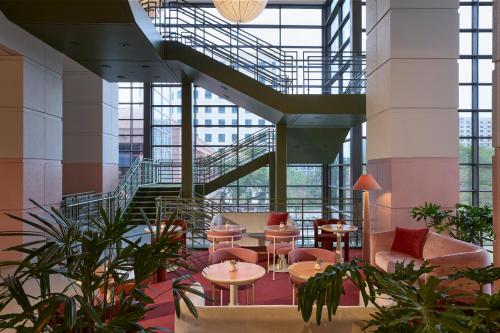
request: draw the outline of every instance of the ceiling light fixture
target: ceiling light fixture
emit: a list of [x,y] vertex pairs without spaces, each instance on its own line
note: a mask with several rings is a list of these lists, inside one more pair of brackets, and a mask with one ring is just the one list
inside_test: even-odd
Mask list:
[[220,14],[225,18],[232,22],[239,23],[245,23],[250,21],[254,19],[260,15],[266,6],[268,0],[213,0],[215,6]]

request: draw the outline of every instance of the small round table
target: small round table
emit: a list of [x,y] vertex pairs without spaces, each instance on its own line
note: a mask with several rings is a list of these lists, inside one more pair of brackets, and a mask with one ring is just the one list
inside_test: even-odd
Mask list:
[[229,285],[230,294],[230,298],[228,306],[234,306],[238,305],[238,285],[248,285],[263,277],[266,272],[264,268],[256,264],[241,262],[236,263],[237,270],[230,273],[227,262],[223,262],[209,266],[203,269],[202,274],[206,279],[214,283]]
[[344,224],[327,224],[320,227],[323,231],[336,233],[337,237],[337,241],[336,252],[338,258],[338,262],[343,264],[344,260],[342,249],[342,235],[346,233],[354,232],[358,230],[359,229],[355,226]]
[[296,279],[300,281],[305,282],[318,273],[322,273],[327,267],[335,264],[330,262],[323,262],[321,265],[321,269],[318,270],[314,268],[316,261],[304,261],[302,262],[298,262],[290,265],[288,269],[291,276]]
[[288,267],[284,253],[279,255],[278,263],[275,263],[276,249],[276,243],[285,242],[291,242],[291,250],[293,250],[295,245],[295,240],[300,237],[300,232],[298,227],[293,225],[271,225],[265,227],[265,233],[266,239],[272,241],[273,245],[273,265],[269,267],[269,271],[273,271],[273,281],[275,277],[274,274],[276,272],[288,272]]

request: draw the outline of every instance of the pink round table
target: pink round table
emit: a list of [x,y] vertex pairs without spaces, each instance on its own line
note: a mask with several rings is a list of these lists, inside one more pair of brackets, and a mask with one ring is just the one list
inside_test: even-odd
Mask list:
[[323,262],[321,265],[321,269],[318,270],[314,268],[316,261],[305,261],[301,262],[297,262],[289,266],[289,272],[292,277],[300,281],[305,282],[310,278],[319,273],[321,273],[329,266],[335,264],[330,262]]
[[273,264],[269,268],[269,270],[273,271],[273,281],[275,278],[275,272],[288,272],[288,268],[285,256],[283,253],[279,253],[278,263],[275,262],[276,251],[277,249],[281,251],[281,249],[277,248],[276,244],[283,243],[291,243],[291,250],[293,250],[295,246],[295,240],[300,237],[300,232],[298,227],[293,225],[271,225],[265,227],[265,233],[266,239],[272,242],[273,248]]
[[346,233],[354,232],[358,230],[359,229],[355,226],[344,224],[327,224],[321,226],[321,229],[328,232],[336,233],[337,237],[337,241],[336,252],[338,259],[339,264],[344,262],[344,260],[342,248],[342,243],[341,239],[343,234]]
[[202,274],[206,279],[214,283],[229,285],[230,295],[230,300],[228,306],[234,306],[238,305],[238,285],[248,285],[263,277],[266,272],[264,268],[258,265],[250,263],[240,262],[236,263],[237,270],[232,272],[229,271],[229,266],[227,262],[223,262],[209,266],[203,269]]

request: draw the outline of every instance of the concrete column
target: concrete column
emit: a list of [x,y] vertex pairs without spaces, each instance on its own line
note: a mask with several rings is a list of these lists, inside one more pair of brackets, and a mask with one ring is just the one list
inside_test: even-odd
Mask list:
[[286,124],[276,124],[276,143],[275,162],[274,166],[275,170],[275,180],[276,210],[279,211],[286,211],[287,187],[287,131]]
[[367,5],[367,148],[368,170],[384,189],[371,195],[374,206],[372,227],[374,231],[390,230],[397,226],[418,227],[423,225],[413,221],[409,214],[410,209],[427,201],[434,202],[446,208],[452,208],[459,200],[458,121],[458,79],[459,29],[458,0],[421,0],[417,1],[399,0],[369,0]]
[[63,193],[74,193],[90,191],[101,192],[108,192],[114,190],[118,182],[118,87],[116,83],[109,83],[65,56],[64,64],[63,81],[64,92],[63,97],[64,131],[63,160]]
[[193,85],[191,80],[187,76],[183,75],[182,80],[182,135],[182,148],[181,152],[182,158],[182,198],[192,198],[193,192],[193,122],[192,118],[193,106]]
[[[61,198],[62,176],[61,160],[62,156],[62,55],[10,22],[0,13],[0,221],[0,231],[12,230],[21,230],[27,227],[8,217],[4,213],[9,213],[30,219],[28,212],[39,213],[38,209],[28,199],[32,199],[44,206],[59,206]],[[3,238],[0,247],[0,260],[13,260],[20,259],[20,255],[1,251],[8,247],[29,240],[18,237]]]
[[[494,148],[493,165],[493,216],[494,230],[496,235],[496,239],[494,243],[493,251],[494,263],[496,267],[500,266],[500,188],[499,190],[500,182],[500,117],[498,117],[500,96],[500,22],[497,21],[500,19],[500,5],[498,0],[493,2],[493,60],[494,64],[493,79],[493,144]],[[497,282],[495,286],[495,291],[500,291],[500,282]]]

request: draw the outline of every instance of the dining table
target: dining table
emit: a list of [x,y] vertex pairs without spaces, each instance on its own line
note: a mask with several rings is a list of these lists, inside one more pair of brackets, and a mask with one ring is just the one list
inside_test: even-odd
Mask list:
[[316,267],[317,261],[303,261],[301,262],[297,262],[293,264],[288,267],[289,274],[294,278],[299,281],[304,282],[308,281],[312,277],[316,275],[316,274],[324,272],[327,267],[335,264],[332,262],[323,262]]
[[284,253],[279,253],[278,257],[278,261],[276,264],[275,259],[277,248],[277,244],[290,243],[289,248],[290,251],[295,248],[295,241],[300,237],[300,231],[298,227],[294,225],[282,224],[278,225],[269,225],[264,228],[266,239],[272,241],[273,253],[273,264],[269,266],[269,270],[273,272],[273,281],[275,278],[275,272],[288,272],[288,266],[286,258]]
[[326,224],[321,226],[321,229],[324,231],[334,233],[337,235],[336,249],[337,259],[339,263],[344,263],[344,259],[342,247],[342,237],[345,233],[349,233],[354,232],[358,230],[358,227],[352,225],[346,224]]
[[221,285],[228,285],[230,294],[228,306],[234,306],[238,305],[238,286],[251,284],[260,279],[265,275],[266,271],[262,266],[256,264],[243,262],[236,262],[236,270],[232,271],[228,262],[222,262],[205,267],[202,271],[202,276],[213,283]]

